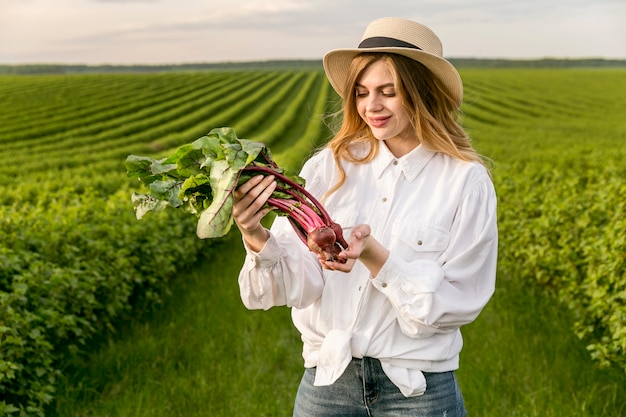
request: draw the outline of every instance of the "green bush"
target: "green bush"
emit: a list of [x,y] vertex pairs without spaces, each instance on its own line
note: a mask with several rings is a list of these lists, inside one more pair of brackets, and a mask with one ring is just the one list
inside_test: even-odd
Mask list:
[[0,415],[43,415],[46,404],[52,402],[56,382],[61,372],[64,355],[80,353],[88,340],[99,333],[111,330],[115,320],[130,312],[132,307],[157,303],[169,279],[183,268],[195,262],[198,252],[209,243],[196,239],[194,218],[171,212],[147,216],[144,221],[136,221],[130,200],[131,191],[125,188],[109,196],[104,196],[93,190],[68,189],[58,192],[48,199],[0,207],[2,243],[0,247],[0,397]]
[[587,341],[590,354],[602,366],[617,365],[626,371],[626,201],[626,185],[622,180],[626,174],[626,167],[621,166],[606,154],[591,167],[572,163],[568,166],[562,165],[530,164],[515,171],[515,176],[507,176],[499,181],[501,254],[499,264],[513,276],[529,277],[548,290],[556,293],[561,301],[570,308],[575,320],[574,330],[580,339]]

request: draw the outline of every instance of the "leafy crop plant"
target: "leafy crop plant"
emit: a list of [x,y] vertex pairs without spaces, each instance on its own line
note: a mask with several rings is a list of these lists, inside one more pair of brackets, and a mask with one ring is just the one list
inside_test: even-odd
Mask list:
[[127,156],[125,164],[129,177],[136,177],[151,190],[145,194],[133,193],[132,198],[137,218],[141,219],[147,212],[163,210],[167,207],[182,208],[198,216],[197,234],[200,239],[221,237],[228,233],[233,223],[234,192],[237,187],[256,175],[274,175],[278,185],[266,204],[287,217],[299,237],[307,247],[327,260],[342,261],[337,255],[348,246],[343,236],[341,226],[334,222],[321,203],[304,188],[305,182],[301,177],[288,175],[275,162],[268,147],[262,143],[238,138],[232,127],[215,128],[204,136],[177,149],[171,156],[161,159],[132,155]]

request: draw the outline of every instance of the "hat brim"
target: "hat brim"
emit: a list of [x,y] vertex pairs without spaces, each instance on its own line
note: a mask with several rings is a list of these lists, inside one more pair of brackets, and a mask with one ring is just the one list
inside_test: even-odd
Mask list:
[[362,48],[338,49],[328,52],[323,59],[323,66],[330,83],[337,93],[343,98],[343,92],[348,74],[348,69],[353,58],[362,53],[378,52],[391,53],[402,55],[421,63],[427,68],[441,81],[448,92],[455,100],[458,107],[460,107],[463,99],[463,86],[461,78],[457,70],[450,62],[443,58],[421,50],[417,50],[399,47],[381,47],[379,48]]

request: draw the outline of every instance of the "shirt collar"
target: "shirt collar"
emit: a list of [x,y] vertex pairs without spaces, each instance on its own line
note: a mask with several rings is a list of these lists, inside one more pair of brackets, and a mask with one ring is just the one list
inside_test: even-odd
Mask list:
[[410,182],[414,180],[419,173],[433,156],[434,156],[435,152],[428,150],[421,144],[407,154],[399,158],[395,157],[383,142],[379,148],[378,154],[372,162],[372,166],[373,172],[378,179],[381,176],[387,167],[395,161],[397,161],[406,179]]

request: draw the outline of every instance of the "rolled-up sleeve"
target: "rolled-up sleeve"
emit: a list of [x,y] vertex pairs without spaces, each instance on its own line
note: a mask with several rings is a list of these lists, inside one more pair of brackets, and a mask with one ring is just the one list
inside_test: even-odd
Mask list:
[[249,309],[268,309],[275,306],[285,305],[290,307],[303,308],[314,302],[321,294],[324,286],[321,268],[316,258],[299,239],[292,229],[290,223],[283,217],[277,217],[270,231],[270,237],[260,252],[254,252],[246,246],[246,256],[238,278],[241,298],[245,306]]

